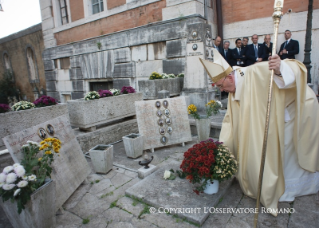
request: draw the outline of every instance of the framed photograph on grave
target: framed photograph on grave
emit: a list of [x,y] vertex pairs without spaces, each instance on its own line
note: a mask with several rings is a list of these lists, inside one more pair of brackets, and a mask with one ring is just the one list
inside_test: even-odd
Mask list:
[[39,128],[37,132],[38,136],[42,139],[45,139],[47,135],[47,134],[44,128]]
[[172,123],[170,118],[166,118],[165,121],[167,125],[170,125]]
[[156,114],[159,118],[160,117],[162,116],[162,111],[158,109],[156,112]]
[[164,112],[165,116],[169,117],[170,113],[170,110],[169,109],[165,109]]
[[54,136],[55,130],[54,132],[54,127],[50,124],[49,123],[46,127],[46,130],[49,135]]
[[164,143],[164,146],[167,142],[167,137],[163,136],[162,136],[160,140],[163,145]]
[[160,134],[163,135],[165,134],[165,128],[160,128],[159,131]]
[[164,124],[164,120],[160,118],[158,121],[158,125],[162,127]]
[[163,105],[166,109],[168,106],[168,101],[166,100],[163,101]]
[[170,135],[171,134],[173,130],[172,127],[169,126],[167,129],[167,131]]
[[156,101],[155,103],[155,107],[159,109],[161,106],[161,105],[160,101]]

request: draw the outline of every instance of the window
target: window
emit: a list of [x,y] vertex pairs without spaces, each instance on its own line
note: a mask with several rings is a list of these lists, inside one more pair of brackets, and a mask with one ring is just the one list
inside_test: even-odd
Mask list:
[[106,81],[103,81],[99,82],[90,82],[90,91],[106,90],[109,90],[113,88],[113,81],[109,81],[105,82]]
[[11,68],[9,59],[8,54],[5,53],[4,56],[5,69],[11,71]]
[[66,0],[59,0],[61,15],[61,19],[62,25],[69,23],[68,16],[67,7]]
[[36,68],[35,63],[36,63],[35,58],[33,51],[29,46],[27,49],[27,59],[28,65],[30,76],[30,80],[32,80],[32,81],[37,79],[36,74],[37,76],[36,72]]
[[70,67],[70,58],[68,57],[66,58],[61,58],[60,61],[60,69],[69,69]]
[[92,8],[93,14],[94,14],[104,11],[103,0],[92,0]]

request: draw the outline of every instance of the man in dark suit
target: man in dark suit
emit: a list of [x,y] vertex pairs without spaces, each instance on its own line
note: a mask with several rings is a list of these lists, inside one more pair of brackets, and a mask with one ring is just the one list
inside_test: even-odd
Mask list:
[[221,37],[217,36],[216,37],[214,40],[213,47],[219,51],[220,52],[221,52],[221,48],[219,46],[221,42]]
[[232,56],[231,51],[229,48],[230,43],[229,41],[225,41],[223,47],[223,49],[221,49],[220,53],[228,63],[231,66],[233,66],[232,60]]
[[295,59],[295,55],[298,54],[299,54],[299,42],[296,40],[291,39],[291,32],[290,30],[286,30],[285,33],[285,37],[286,41],[281,45],[280,50],[278,54],[282,60],[287,58],[290,59]]
[[246,57],[246,49],[242,47],[242,43],[240,38],[237,38],[235,42],[236,46],[237,47],[232,50],[232,57],[235,66],[243,66],[245,65]]
[[266,56],[264,60],[264,61],[268,61],[268,58],[273,55],[272,54],[273,43],[269,41],[271,41],[271,36],[269,34],[265,36],[263,45],[265,46]]
[[266,58],[266,54],[264,45],[258,43],[258,37],[255,33],[252,37],[252,42],[254,43],[247,46],[246,54],[247,62],[247,66],[254,64],[254,63],[264,61],[262,60]]

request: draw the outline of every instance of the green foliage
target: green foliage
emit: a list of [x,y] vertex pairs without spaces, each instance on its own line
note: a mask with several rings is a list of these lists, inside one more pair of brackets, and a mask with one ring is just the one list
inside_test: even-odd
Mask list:
[[114,194],[113,192],[114,191],[110,192],[101,196],[100,198],[104,198],[108,196],[110,196]]
[[184,73],[181,73],[176,76],[178,77],[184,77]]
[[13,74],[11,71],[7,71],[3,73],[3,77],[0,81],[0,103],[5,104],[9,104],[10,100],[15,100],[13,99],[19,100],[19,93],[18,89],[13,82]]
[[145,204],[143,209],[138,216],[139,220],[143,214],[150,214],[150,210],[149,212],[150,208],[149,206]]
[[100,51],[102,45],[101,42],[97,42],[97,46]]
[[91,221],[89,220],[91,219],[87,218],[82,220],[82,224],[87,224]]
[[159,73],[155,72],[153,72],[150,77],[149,79],[151,80],[158,79],[162,79],[162,77]]
[[99,183],[101,181],[99,180],[95,180],[95,183]]
[[136,199],[133,199],[133,201],[132,205],[135,206],[139,203],[138,202]]
[[110,206],[110,208],[116,207],[117,206],[117,202],[119,200],[117,200],[113,202],[112,202]]

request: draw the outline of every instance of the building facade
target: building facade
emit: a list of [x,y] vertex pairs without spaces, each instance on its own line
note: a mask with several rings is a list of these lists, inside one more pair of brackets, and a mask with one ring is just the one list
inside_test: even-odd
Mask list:
[[42,53],[44,50],[44,45],[41,24],[38,24],[19,32],[0,39],[0,52],[1,56],[0,67],[0,78],[4,77],[4,72],[8,71],[12,73],[13,77],[12,79],[20,92],[20,97],[24,100],[33,101],[41,95],[46,93],[46,85],[44,71],[44,67],[42,59]]
[[[138,90],[138,81],[147,79],[153,71],[160,73],[185,73],[183,94],[190,96],[190,102],[202,106],[210,99],[215,97],[215,90],[205,72],[198,58],[213,59],[211,48],[213,48],[213,40],[218,31],[222,31],[224,40],[230,40],[232,48],[236,38],[255,34],[259,34],[259,41],[263,42],[264,34],[273,34],[273,24],[271,16],[273,12],[273,3],[265,0],[259,1],[257,7],[254,0],[242,1],[230,0],[226,1],[216,0],[48,0],[40,0],[44,46],[43,58],[48,95],[52,96],[63,102],[70,99],[82,98],[87,91],[111,88],[120,88],[124,85],[130,85]],[[284,41],[283,34],[284,30],[288,29],[292,30],[293,38],[299,40],[301,52],[296,58],[303,61],[303,51],[308,1],[286,0],[284,10],[292,9],[284,15],[280,26],[279,43]],[[318,33],[319,4],[314,2],[313,37]],[[318,53],[312,52],[312,62],[317,63],[319,59]],[[313,50],[317,48],[319,44],[317,40],[313,39]],[[316,74],[316,65],[313,69]]]

